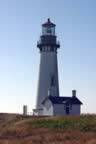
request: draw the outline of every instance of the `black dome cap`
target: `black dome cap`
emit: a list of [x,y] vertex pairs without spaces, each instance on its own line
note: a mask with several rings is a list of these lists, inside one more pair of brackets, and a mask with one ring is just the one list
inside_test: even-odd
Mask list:
[[55,27],[56,25],[50,21],[50,18],[48,18],[47,22],[41,25],[44,27]]

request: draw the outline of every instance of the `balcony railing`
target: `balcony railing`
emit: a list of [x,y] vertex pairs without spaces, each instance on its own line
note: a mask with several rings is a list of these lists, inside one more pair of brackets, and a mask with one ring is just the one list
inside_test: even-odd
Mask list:
[[60,46],[60,42],[58,41],[55,42],[55,43],[52,41],[47,41],[49,42],[45,41],[47,42],[41,40],[37,41],[37,46],[40,45],[47,45],[45,44],[52,45],[50,44]]

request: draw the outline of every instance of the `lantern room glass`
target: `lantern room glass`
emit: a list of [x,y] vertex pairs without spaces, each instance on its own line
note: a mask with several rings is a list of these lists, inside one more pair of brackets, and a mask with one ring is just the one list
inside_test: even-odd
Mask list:
[[42,34],[45,35],[55,35],[55,27],[43,27],[42,30]]

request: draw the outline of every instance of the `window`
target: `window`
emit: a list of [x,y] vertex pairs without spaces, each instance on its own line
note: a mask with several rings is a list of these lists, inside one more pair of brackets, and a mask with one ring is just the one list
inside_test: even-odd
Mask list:
[[51,86],[55,86],[55,76],[52,76],[51,79]]
[[42,31],[43,35],[55,35],[55,27],[43,27]]

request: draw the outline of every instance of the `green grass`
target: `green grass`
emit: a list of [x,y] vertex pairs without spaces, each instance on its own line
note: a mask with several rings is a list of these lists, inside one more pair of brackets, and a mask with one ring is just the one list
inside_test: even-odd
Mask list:
[[88,115],[74,116],[56,117],[42,117],[26,116],[10,114],[0,114],[0,144],[50,144],[74,144],[96,144],[96,115]]
[[39,117],[27,116],[25,117],[21,115],[11,116],[13,115],[8,115],[8,119],[6,115],[6,119],[2,118],[2,122],[0,124],[0,130],[2,131],[4,128],[4,131],[11,130],[22,129],[29,130],[29,131],[34,128],[44,128],[53,129],[70,130],[78,130],[84,132],[96,132],[96,115],[89,115],[73,116],[57,117]]
[[72,116],[62,117],[46,118],[39,118],[38,120],[38,118],[32,121],[29,121],[29,125],[30,125],[35,128],[47,128],[56,129],[71,130],[77,130],[87,132],[85,131],[89,132],[88,131],[92,132],[96,132],[96,116],[94,115],[84,115],[80,116]]

